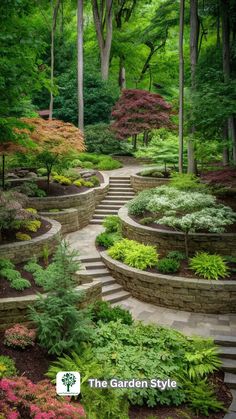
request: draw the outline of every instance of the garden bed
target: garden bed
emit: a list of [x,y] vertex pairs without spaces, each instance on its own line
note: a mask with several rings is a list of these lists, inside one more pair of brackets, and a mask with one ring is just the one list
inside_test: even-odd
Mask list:
[[203,279],[189,278],[185,278],[177,275],[167,275],[145,271],[133,268],[108,256],[106,252],[102,252],[101,256],[104,263],[111,272],[111,274],[124,289],[130,292],[132,296],[142,301],[148,302],[160,306],[194,312],[211,313],[218,313],[222,314],[229,313],[236,313],[236,281],[230,280],[224,280],[212,281]]
[[0,250],[1,258],[13,260],[15,264],[29,260],[34,254],[38,257],[43,256],[43,250],[47,245],[48,253],[50,254],[53,252],[58,243],[60,237],[61,231],[61,226],[58,222],[54,220],[50,220],[46,218],[41,218],[49,227],[46,232],[40,235],[29,240],[23,241],[15,241],[10,243],[0,244]]
[[[41,236],[48,232],[50,230],[51,226],[50,221],[45,218],[38,218],[41,223],[41,224],[40,228],[35,232],[30,231],[26,229],[22,228],[20,230],[21,233],[29,235],[33,239]],[[2,241],[0,242],[0,246],[3,244],[18,242],[20,242],[21,241],[16,239],[16,231],[14,230],[3,230],[2,233]]]
[[[140,224],[129,216],[127,207],[122,207],[118,214],[121,220],[122,226],[122,232],[124,236],[129,239],[135,240],[141,243],[148,244],[156,246],[158,251],[161,255],[173,250],[185,251],[185,236],[183,232],[173,230],[169,227],[164,228],[163,226],[151,227]],[[236,233],[189,233],[189,251],[191,255],[197,251],[211,251],[211,253],[218,253],[224,255],[230,255],[236,258]]]

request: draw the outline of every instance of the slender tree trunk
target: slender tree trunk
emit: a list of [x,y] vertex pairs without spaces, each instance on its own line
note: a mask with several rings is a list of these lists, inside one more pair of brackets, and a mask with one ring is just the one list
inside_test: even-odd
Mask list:
[[3,153],[2,158],[2,188],[4,191],[5,187],[5,156]]
[[180,3],[180,13],[179,36],[179,172],[182,173],[183,171],[183,143],[184,135],[183,137],[184,117],[184,62],[183,47],[184,25],[185,0],[181,0]]
[[223,130],[223,143],[224,141],[223,149],[223,153],[222,158],[223,162],[223,166],[227,166],[229,163],[229,157],[228,140],[229,142],[228,133],[228,127],[226,123]]
[[78,126],[83,132],[84,128],[84,109],[83,86],[83,0],[78,0],[77,17],[77,71],[78,93]]
[[136,151],[137,149],[137,134],[133,135],[133,151]]
[[126,72],[124,64],[124,60],[123,57],[120,57],[119,62],[119,86],[121,91],[126,88]]
[[112,40],[112,8],[113,0],[105,0],[101,2],[101,7],[99,12],[98,0],[92,0],[92,3],[94,22],[100,51],[101,69],[102,80],[107,80],[109,75],[109,70],[110,56]]
[[[229,0],[221,0],[222,25],[222,45],[223,63],[223,67],[224,79],[225,83],[228,83],[230,78],[230,33],[229,12],[228,14],[229,6]],[[229,164],[229,153],[228,144],[229,136],[230,118],[225,126],[224,131],[224,142],[227,137],[227,142],[223,150],[223,165]],[[226,149],[224,149],[227,148],[227,152]]]
[[50,87],[50,96],[49,115],[49,119],[52,119],[53,113],[53,106],[54,98],[53,94],[54,84],[54,45],[55,34],[57,18],[59,8],[60,4],[60,0],[57,0],[55,7],[53,7],[53,0],[52,3],[52,9],[53,15],[52,19],[51,36],[51,68]]
[[[198,0],[190,0],[190,51],[191,73],[191,90],[193,95],[196,88],[196,69],[198,58],[198,49],[199,31],[198,8]],[[195,128],[194,124],[191,128],[191,132],[190,137],[188,143],[188,173],[196,173],[197,169],[196,167],[195,150],[194,138]]]

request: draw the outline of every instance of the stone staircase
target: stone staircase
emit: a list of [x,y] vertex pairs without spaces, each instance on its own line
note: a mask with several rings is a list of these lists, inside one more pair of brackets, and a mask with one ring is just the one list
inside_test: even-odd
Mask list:
[[231,390],[232,395],[233,399],[228,412],[223,419],[236,419],[236,337],[230,336],[216,336],[214,340],[219,347],[219,353],[222,363],[222,368],[225,374],[224,377],[224,381],[228,386]]
[[109,215],[116,215],[121,207],[134,197],[135,194],[131,186],[130,177],[110,177],[109,184],[109,189],[108,193],[104,199],[100,203],[96,208],[93,217],[90,222],[90,224],[102,224],[104,218]]
[[110,304],[117,303],[127,298],[131,295],[123,289],[110,274],[108,270],[102,261],[98,256],[97,258],[84,258],[80,259],[84,269],[80,273],[80,277],[82,277],[83,281],[86,282],[86,276],[88,280],[90,277],[98,279],[102,284],[102,296],[103,300],[112,303]]

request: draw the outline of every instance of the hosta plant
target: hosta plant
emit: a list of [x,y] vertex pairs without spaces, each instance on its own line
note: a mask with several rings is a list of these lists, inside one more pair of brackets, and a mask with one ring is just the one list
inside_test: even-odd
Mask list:
[[156,266],[158,259],[158,255],[154,246],[144,245],[132,240],[124,239],[114,244],[108,251],[108,254],[114,259],[119,260],[132,267],[139,269],[144,270],[150,267]]
[[14,326],[6,330],[4,334],[4,344],[7,346],[15,348],[25,349],[25,348],[30,346],[34,346],[36,337],[36,333],[35,329],[30,329],[27,327],[23,325],[19,324],[15,324]]
[[229,276],[229,270],[224,260],[220,255],[214,254],[210,254],[206,252],[198,252],[194,257],[190,259],[190,267],[197,275],[206,279],[213,280],[217,280],[220,278],[224,278]]

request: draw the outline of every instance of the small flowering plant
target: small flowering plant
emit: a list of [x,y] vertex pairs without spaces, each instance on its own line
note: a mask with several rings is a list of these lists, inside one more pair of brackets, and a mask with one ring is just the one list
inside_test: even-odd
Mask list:
[[36,338],[36,330],[34,329],[30,329],[25,326],[20,324],[17,324],[13,326],[13,327],[6,330],[4,336],[4,344],[11,347],[16,348],[24,349],[30,346],[34,346]]

